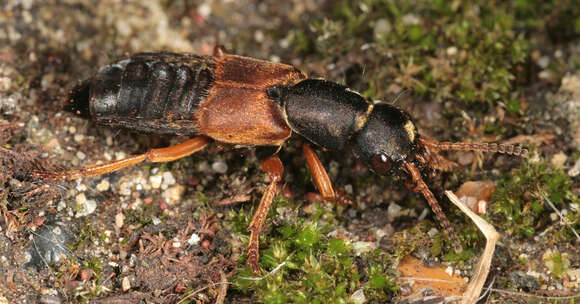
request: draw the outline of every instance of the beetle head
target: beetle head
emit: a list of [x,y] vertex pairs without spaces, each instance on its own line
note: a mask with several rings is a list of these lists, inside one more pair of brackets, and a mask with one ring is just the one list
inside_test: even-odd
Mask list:
[[381,175],[385,175],[401,168],[404,162],[410,162],[414,160],[417,152],[418,135],[417,130],[410,118],[408,114],[388,104],[379,104],[374,106],[373,110],[368,117],[367,122],[354,138],[355,148],[358,155],[372,170]]

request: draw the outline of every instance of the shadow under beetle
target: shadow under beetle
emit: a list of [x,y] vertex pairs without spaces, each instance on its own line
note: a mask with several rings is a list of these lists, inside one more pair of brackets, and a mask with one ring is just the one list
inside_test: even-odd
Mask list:
[[[82,82],[73,89],[67,102],[66,108],[82,116],[91,118],[99,124],[151,133],[196,136],[192,139],[171,147],[155,149],[123,159],[63,172],[34,172],[35,177],[61,181],[100,175],[142,162],[168,162],[187,156],[201,150],[214,141],[238,147],[271,146],[280,148],[294,131],[316,146],[331,150],[342,150],[352,145],[355,154],[373,171],[380,175],[394,174],[407,175],[414,184],[414,191],[422,193],[444,229],[454,243],[456,250],[460,251],[461,247],[455,233],[433,194],[422,178],[432,169],[450,171],[458,165],[436,153],[443,150],[481,151],[503,153],[527,157],[527,150],[515,145],[464,143],[442,143],[421,137],[408,114],[390,104],[374,104],[356,92],[342,85],[319,79],[310,79],[302,72],[290,65],[268,62],[251,58],[227,54],[222,47],[216,47],[213,56],[169,53],[138,53],[127,59],[104,66],[93,77]],[[260,168],[271,178],[248,229],[251,233],[248,252],[248,262],[255,274],[259,272],[259,238],[284,170],[282,163],[275,153],[260,161]],[[335,190],[320,160],[307,142],[302,147],[315,184],[324,200],[344,204],[351,202],[348,197]]]

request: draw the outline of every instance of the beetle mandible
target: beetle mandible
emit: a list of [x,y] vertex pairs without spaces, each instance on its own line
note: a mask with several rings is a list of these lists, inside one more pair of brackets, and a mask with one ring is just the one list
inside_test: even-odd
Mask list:
[[[62,181],[101,175],[142,162],[168,162],[190,155],[201,150],[213,141],[239,147],[271,146],[280,148],[294,131],[312,144],[328,150],[340,150],[352,146],[355,155],[373,171],[380,175],[395,174],[407,175],[414,184],[414,191],[423,195],[458,251],[461,247],[455,233],[433,194],[423,179],[430,169],[450,171],[458,165],[437,153],[443,150],[480,151],[504,153],[526,157],[528,151],[518,146],[489,143],[448,143],[422,138],[408,113],[388,104],[374,104],[356,92],[340,84],[320,79],[311,79],[293,66],[227,54],[222,47],[216,47],[213,56],[170,53],[137,53],[127,59],[104,66],[93,77],[78,84],[71,93],[65,107],[79,115],[91,118],[99,124],[158,134],[184,135],[196,137],[175,146],[150,150],[145,153],[123,159],[63,172],[34,172],[34,177]],[[271,178],[248,228],[251,233],[248,252],[248,262],[255,274],[259,272],[259,238],[285,168],[275,153],[260,160],[260,168]],[[306,141],[302,147],[315,184],[324,200],[345,204],[350,199],[335,189],[318,157]]]

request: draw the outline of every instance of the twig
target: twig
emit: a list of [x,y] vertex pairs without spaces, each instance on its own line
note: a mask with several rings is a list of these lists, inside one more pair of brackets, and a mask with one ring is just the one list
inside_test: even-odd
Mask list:
[[227,294],[228,284],[227,278],[224,272],[222,271],[220,271],[220,275],[221,279],[220,284],[222,284],[220,287],[219,293],[215,303],[218,304],[223,304],[225,300]]

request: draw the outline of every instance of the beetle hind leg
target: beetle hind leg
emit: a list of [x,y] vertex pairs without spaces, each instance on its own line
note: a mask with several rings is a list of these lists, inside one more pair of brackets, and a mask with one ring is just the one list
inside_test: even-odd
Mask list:
[[32,173],[34,177],[47,180],[68,181],[74,180],[80,178],[92,177],[116,171],[145,161],[154,162],[168,162],[182,158],[199,151],[206,147],[209,143],[209,139],[205,137],[201,136],[189,140],[180,144],[164,148],[152,149],[143,154],[134,155],[121,160],[117,160],[100,164],[86,166],[80,169],[60,172],[53,172],[35,171]]
[[259,273],[259,267],[258,263],[259,259],[259,236],[262,232],[268,212],[272,204],[274,196],[276,195],[278,183],[280,182],[284,170],[281,160],[275,155],[273,155],[260,162],[260,168],[270,176],[270,183],[267,187],[261,199],[259,206],[254,215],[247,229],[251,232],[248,251],[248,264],[252,269],[255,275]]

